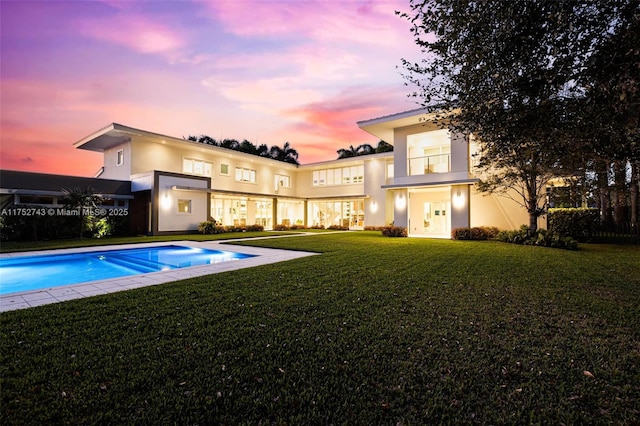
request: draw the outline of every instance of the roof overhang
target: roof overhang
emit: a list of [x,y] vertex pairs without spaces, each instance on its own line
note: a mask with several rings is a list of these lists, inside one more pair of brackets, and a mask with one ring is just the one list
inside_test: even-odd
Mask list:
[[430,183],[417,183],[405,184],[394,184],[382,185],[381,188],[386,189],[402,189],[435,187],[439,186],[462,185],[471,185],[479,182],[479,178],[472,178],[468,179],[461,179],[457,180],[441,181]]
[[376,118],[357,122],[358,126],[363,130],[390,144],[394,144],[394,130],[400,128],[416,125],[426,125],[434,123],[456,113],[455,111],[449,112],[442,111],[430,112],[425,108],[421,108]]
[[113,123],[89,135],[73,144],[75,148],[98,152],[103,152],[108,149],[131,140],[130,130],[135,130],[116,123]]

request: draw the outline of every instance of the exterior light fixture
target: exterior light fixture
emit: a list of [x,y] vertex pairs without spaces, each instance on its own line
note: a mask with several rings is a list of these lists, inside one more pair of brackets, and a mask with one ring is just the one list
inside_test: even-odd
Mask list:
[[465,205],[465,197],[462,191],[458,190],[457,191],[453,198],[453,206],[456,208],[460,209],[464,207]]
[[395,201],[395,204],[396,208],[400,210],[404,210],[405,209],[407,204],[407,200],[404,194],[400,194],[396,197]]
[[167,191],[161,199],[160,203],[162,208],[166,210],[170,208],[172,203],[168,192]]

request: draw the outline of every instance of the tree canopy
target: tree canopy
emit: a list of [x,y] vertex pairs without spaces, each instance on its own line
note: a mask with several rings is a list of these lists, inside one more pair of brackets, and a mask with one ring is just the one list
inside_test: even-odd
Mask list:
[[389,152],[393,151],[393,145],[390,144],[384,141],[380,140],[375,148],[369,144],[362,144],[356,147],[350,144],[349,148],[341,148],[336,151],[338,155],[338,159],[356,157],[356,156],[367,155],[384,152]]
[[407,81],[417,88],[412,94],[426,110],[439,112],[441,126],[475,136],[480,148],[477,164],[483,178],[478,188],[484,191],[508,194],[529,211],[531,229],[536,230],[537,219],[545,210],[545,185],[551,176],[574,175],[578,156],[587,169],[595,157],[595,151],[617,153],[625,160],[637,162],[638,116],[638,29],[640,3],[635,0],[611,1],[526,0],[517,2],[457,0],[410,0],[411,13],[399,14],[412,23],[412,33],[423,54],[421,62],[403,61]]
[[246,139],[240,142],[234,139],[225,139],[218,141],[206,135],[194,136],[189,135],[186,139],[192,141],[209,145],[216,146],[258,156],[272,159],[298,165],[298,161],[299,153],[286,141],[282,148],[276,145],[269,147],[265,144],[257,146]]

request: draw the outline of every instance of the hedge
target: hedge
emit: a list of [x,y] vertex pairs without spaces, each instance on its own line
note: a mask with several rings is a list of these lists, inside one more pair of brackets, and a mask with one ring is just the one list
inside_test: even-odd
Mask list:
[[589,241],[596,234],[600,224],[600,215],[598,209],[590,208],[554,208],[548,210],[548,230],[553,233],[565,237],[570,237],[582,242]]

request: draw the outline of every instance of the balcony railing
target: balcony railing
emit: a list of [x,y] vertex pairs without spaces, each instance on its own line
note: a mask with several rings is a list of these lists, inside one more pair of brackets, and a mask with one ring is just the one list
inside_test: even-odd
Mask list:
[[425,156],[409,158],[409,175],[419,175],[437,173],[445,173],[451,171],[450,154],[440,154],[438,155]]

